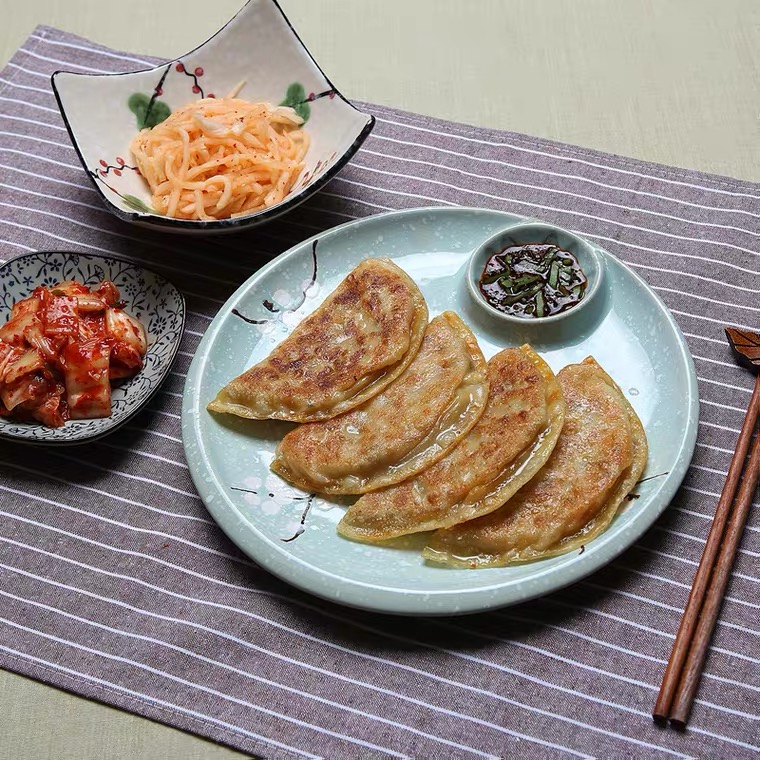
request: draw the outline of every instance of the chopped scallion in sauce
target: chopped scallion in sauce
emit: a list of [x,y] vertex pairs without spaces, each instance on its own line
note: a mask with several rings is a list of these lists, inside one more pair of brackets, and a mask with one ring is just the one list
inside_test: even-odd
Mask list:
[[587,279],[574,255],[554,244],[528,244],[511,246],[489,257],[479,281],[480,291],[491,306],[504,313],[528,319],[546,317],[566,311],[579,303],[585,294]]

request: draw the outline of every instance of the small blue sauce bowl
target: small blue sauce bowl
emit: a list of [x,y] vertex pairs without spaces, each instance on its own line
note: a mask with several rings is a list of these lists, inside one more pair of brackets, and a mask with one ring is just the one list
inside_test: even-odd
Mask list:
[[[604,281],[605,265],[602,255],[587,241],[564,229],[540,222],[526,222],[511,226],[495,234],[475,249],[470,259],[467,271],[467,286],[474,302],[492,318],[526,330],[554,325],[559,322],[574,320],[589,310],[589,306],[599,292]],[[576,259],[587,280],[587,285],[583,296],[580,301],[561,312],[541,317],[507,314],[489,303],[480,288],[480,278],[489,259],[509,247],[537,244],[552,244],[571,253]]]

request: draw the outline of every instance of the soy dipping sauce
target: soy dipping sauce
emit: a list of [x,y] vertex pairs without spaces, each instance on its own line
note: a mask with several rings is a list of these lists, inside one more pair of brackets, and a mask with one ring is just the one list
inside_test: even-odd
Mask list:
[[572,253],[553,244],[535,244],[513,245],[491,256],[487,261],[479,281],[480,291],[491,306],[501,312],[526,319],[546,317],[566,311],[579,303],[584,297],[588,281],[576,258]]

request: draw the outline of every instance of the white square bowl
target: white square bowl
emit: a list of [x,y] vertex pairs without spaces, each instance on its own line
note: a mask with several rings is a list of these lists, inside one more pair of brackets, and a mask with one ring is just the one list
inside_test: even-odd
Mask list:
[[[148,227],[184,233],[240,230],[280,216],[319,190],[347,163],[373,129],[375,118],[358,110],[335,89],[305,47],[275,0],[250,0],[237,15],[204,44],[177,59],[150,69],[128,73],[92,75],[59,71],[52,75],[52,85],[64,122],[84,168],[107,208],[120,218]],[[303,171],[286,197],[277,204],[241,217],[209,221],[168,218],[152,209],[150,189],[136,167],[128,148],[147,113],[151,118],[164,118],[183,105],[202,97],[226,95],[242,81],[246,83],[239,96],[251,101],[293,105],[306,121],[310,142]]]

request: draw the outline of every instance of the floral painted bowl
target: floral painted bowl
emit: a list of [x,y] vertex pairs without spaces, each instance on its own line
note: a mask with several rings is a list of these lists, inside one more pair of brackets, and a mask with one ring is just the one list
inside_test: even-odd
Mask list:
[[[52,86],[65,123],[80,160],[107,208],[122,219],[146,226],[179,232],[235,231],[276,218],[307,199],[329,181],[353,156],[374,126],[374,117],[357,110],[336,90],[314,60],[274,0],[250,0],[237,15],[205,43],[180,58],[151,69],[127,73],[91,75],[59,71],[52,75]],[[175,219],[160,214],[151,207],[151,193],[128,148],[132,139],[142,126],[154,126],[180,107],[198,98],[227,95],[242,81],[246,82],[238,98],[292,106],[303,119],[311,140],[303,171],[284,200],[266,209],[235,218],[208,221]]]
[[145,407],[168,375],[177,353],[185,325],[185,302],[181,292],[162,277],[129,261],[111,256],[56,251],[27,253],[0,265],[0,325],[8,320],[14,303],[30,295],[36,286],[51,286],[64,280],[75,280],[91,286],[105,279],[113,281],[119,290],[125,311],[143,324],[148,335],[148,348],[143,367],[137,375],[125,381],[118,381],[112,385],[112,414],[108,418],[85,420],[72,420],[57,428],[47,427],[35,422],[26,423],[0,418],[0,438],[47,444],[76,444],[88,442],[113,432]]

